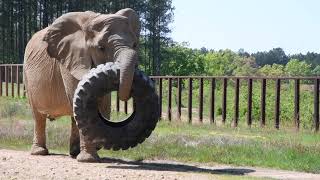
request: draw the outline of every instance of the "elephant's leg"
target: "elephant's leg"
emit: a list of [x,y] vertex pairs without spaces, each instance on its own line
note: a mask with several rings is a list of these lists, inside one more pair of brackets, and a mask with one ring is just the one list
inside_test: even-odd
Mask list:
[[77,160],[80,162],[99,162],[100,160],[100,159],[97,153],[97,146],[91,142],[87,141],[80,130],[80,150],[81,150],[79,155],[77,156]]
[[79,131],[76,124],[75,120],[72,116],[71,121],[71,127],[70,144],[70,148],[69,152],[71,157],[75,158],[80,152],[80,142]]
[[108,93],[108,94],[98,99],[99,109],[100,112],[105,118],[110,119],[111,107],[111,93]]
[[34,124],[34,135],[33,144],[31,150],[31,155],[48,155],[48,150],[46,147],[46,136],[45,132],[46,124],[46,116],[43,114],[42,114],[35,110],[33,110],[33,117],[35,121]]

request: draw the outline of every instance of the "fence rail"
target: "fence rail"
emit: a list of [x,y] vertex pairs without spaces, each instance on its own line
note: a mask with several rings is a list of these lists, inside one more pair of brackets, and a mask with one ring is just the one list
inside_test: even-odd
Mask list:
[[[175,116],[177,120],[181,120],[184,115],[182,111],[182,91],[187,84],[187,111],[186,116],[189,123],[195,122],[193,115],[197,114],[198,122],[203,123],[204,119],[204,96],[209,97],[208,112],[207,118],[210,123],[214,123],[216,118],[215,109],[218,105],[216,103],[217,96],[216,92],[217,88],[217,81],[221,81],[221,122],[225,124],[227,119],[228,87],[232,85],[234,91],[233,98],[233,114],[232,125],[237,128],[239,121],[240,94],[241,83],[245,83],[247,87],[247,93],[246,124],[251,128],[253,121],[252,113],[253,105],[253,86],[257,81],[261,85],[260,96],[260,114],[259,123],[262,128],[266,125],[266,106],[267,82],[271,81],[274,82],[274,128],[280,129],[281,91],[281,86],[283,82],[294,81],[294,112],[292,116],[294,121],[294,126],[298,131],[300,128],[300,97],[301,81],[307,81],[313,85],[313,128],[317,133],[319,130],[319,93],[320,77],[251,77],[243,76],[239,77],[219,76],[150,76],[156,83],[160,101],[160,107],[161,117],[165,116],[170,122]],[[22,64],[0,64],[0,96],[24,97],[26,96],[23,84],[22,71]],[[176,108],[176,115],[173,116],[172,98],[173,94],[173,85],[176,89]],[[194,96],[195,90],[193,85],[197,82],[198,92],[197,107],[194,109]],[[124,102],[123,110],[127,115],[128,111],[128,102]],[[120,102],[117,96],[116,105],[116,111],[120,112]],[[208,84],[209,90],[205,95],[204,88],[204,83]],[[166,112],[162,109],[166,106]],[[166,88],[163,86],[166,82]],[[166,105],[162,102],[166,101]]]

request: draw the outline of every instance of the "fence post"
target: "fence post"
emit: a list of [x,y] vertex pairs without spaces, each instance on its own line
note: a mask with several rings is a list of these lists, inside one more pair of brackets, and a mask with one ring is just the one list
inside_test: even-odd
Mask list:
[[210,123],[214,123],[214,117],[215,111],[214,113],[215,109],[215,106],[214,108],[215,104],[215,78],[213,78],[211,79],[210,96],[210,112],[209,117],[210,115],[209,119],[210,117]]
[[119,112],[120,110],[120,105],[119,94],[117,90],[116,101],[116,111]]
[[192,123],[192,78],[189,78],[189,87],[188,87],[189,89],[188,92],[189,90],[188,95],[188,122],[191,123]]
[[234,121],[233,126],[236,127],[238,126],[239,114],[239,93],[240,79],[237,78],[235,82],[235,93],[234,102],[235,100],[234,104],[235,108],[234,106]]
[[181,86],[181,78],[178,78],[177,81],[177,87],[178,85],[177,90],[177,99],[178,97],[177,102],[178,100],[177,105],[177,116],[178,120],[181,120],[181,89],[182,91]]
[[252,124],[252,89],[253,81],[252,79],[248,79],[248,98],[247,111],[248,109],[247,114],[247,124],[250,128]]
[[203,120],[203,78],[200,78],[199,94],[199,108],[198,110],[199,120],[202,124]]
[[265,121],[266,117],[265,119],[266,111],[266,79],[262,79],[261,82],[261,113],[260,126],[263,127],[265,126]]
[[319,130],[319,79],[315,79],[314,86],[314,120],[315,132],[318,132]]
[[2,88],[3,90],[2,86],[3,82],[2,71],[2,66],[0,66],[0,96],[2,96],[2,90],[3,92]]
[[11,65],[10,67],[11,73],[10,71],[11,79],[10,77],[11,83],[11,96],[14,97],[15,96],[14,93],[14,77],[13,79],[14,75],[14,68],[13,67],[15,66]]
[[125,114],[128,114],[128,101],[125,101],[124,104],[124,108]]
[[160,119],[161,121],[162,115],[162,79],[160,76],[159,81],[159,107]]
[[222,107],[222,122],[224,125],[226,120],[227,102],[227,78],[223,78],[223,92]]
[[5,79],[6,91],[5,92],[7,97],[8,95],[8,66],[5,66]]
[[18,64],[16,67],[16,77],[17,91],[17,96],[20,97],[20,71],[19,73],[20,68]]
[[276,92],[275,96],[276,94],[275,99],[275,128],[278,129],[279,129],[280,119],[280,95],[281,81],[280,79],[276,79],[275,92],[276,90],[275,94]]
[[300,81],[299,79],[295,79],[295,86],[294,105],[295,103],[294,108],[294,117],[296,130],[298,131],[300,127]]
[[26,93],[25,84],[23,84],[23,97],[26,97]]
[[171,111],[172,105],[172,78],[169,77],[168,80],[168,101],[167,112],[168,120],[171,121],[172,113],[172,109]]

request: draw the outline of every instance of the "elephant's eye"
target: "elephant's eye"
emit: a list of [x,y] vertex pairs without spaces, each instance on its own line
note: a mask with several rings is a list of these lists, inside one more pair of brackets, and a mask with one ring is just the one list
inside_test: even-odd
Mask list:
[[103,46],[98,46],[98,49],[102,51],[106,50],[105,49],[105,47]]

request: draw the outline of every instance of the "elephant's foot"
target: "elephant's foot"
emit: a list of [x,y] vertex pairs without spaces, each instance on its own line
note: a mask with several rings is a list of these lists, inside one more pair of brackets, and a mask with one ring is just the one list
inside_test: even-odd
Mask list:
[[49,153],[47,148],[45,147],[43,147],[35,144],[33,145],[32,146],[31,151],[31,155],[48,155]]
[[72,158],[76,158],[80,152],[80,147],[79,143],[75,144],[71,144],[70,147],[69,153]]
[[100,162],[100,158],[97,153],[98,152],[90,153],[89,153],[83,150],[84,151],[81,151],[79,155],[77,157],[77,161],[80,162],[89,162],[93,163],[96,162]]

